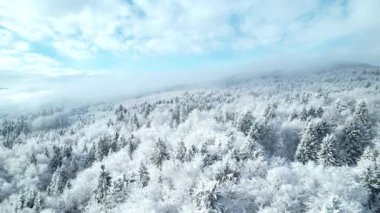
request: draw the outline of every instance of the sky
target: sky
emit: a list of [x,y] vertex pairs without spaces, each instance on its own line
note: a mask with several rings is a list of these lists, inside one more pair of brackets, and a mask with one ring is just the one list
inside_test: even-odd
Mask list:
[[[208,79],[228,73],[238,72],[242,70],[277,69],[293,68],[299,66],[300,62],[311,62],[318,64],[331,61],[359,62],[380,65],[380,33],[380,0],[234,0],[183,0],[179,1],[167,0],[0,0],[0,105],[19,105],[31,100],[40,100],[49,96],[58,99],[64,96],[74,96],[77,92],[78,99],[99,94],[107,95],[106,91],[136,91],[140,88],[152,88]],[[83,90],[87,93],[73,91]]]

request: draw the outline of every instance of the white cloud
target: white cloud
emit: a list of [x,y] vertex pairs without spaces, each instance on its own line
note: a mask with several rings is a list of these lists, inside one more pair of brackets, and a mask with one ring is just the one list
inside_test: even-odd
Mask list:
[[[272,45],[278,42],[286,42],[304,45],[311,42],[320,43],[332,38],[367,30],[379,25],[379,0],[349,0],[347,8],[342,0],[331,2],[328,6],[321,4],[319,0],[297,1],[277,1],[273,0],[261,1],[240,0],[232,2],[225,0],[204,0],[186,1],[162,0],[152,1],[148,0],[130,1],[115,0],[107,1],[34,1],[16,0],[0,3],[0,18],[2,25],[14,33],[31,42],[45,40],[51,43],[60,54],[79,59],[84,59],[95,55],[97,50],[103,50],[115,53],[141,53],[145,54],[190,53],[206,52],[220,49],[243,48],[247,49],[262,46]],[[18,6],[23,4],[23,10]]]
[[327,4],[321,4],[319,0],[300,1],[296,0],[284,1],[271,0],[263,1],[239,0],[232,2],[228,0],[186,0],[182,1],[166,0],[143,0],[129,1],[121,0],[99,1],[85,0],[81,1],[71,0],[64,1],[54,0],[14,0],[12,1],[0,1],[0,72],[18,72],[27,74],[53,77],[89,75],[103,72],[98,70],[74,69],[59,59],[38,50],[32,44],[41,43],[55,49],[59,55],[80,61],[97,58],[100,51],[112,54],[122,55],[127,53],[131,57],[142,58],[147,55],[180,54],[184,53],[201,54],[218,50],[227,51],[237,51],[257,48],[277,47],[282,53],[275,52],[276,57],[289,53],[296,58],[305,53],[302,49],[310,49],[341,38],[352,37],[354,42],[348,45],[330,48],[328,54],[338,58],[376,62],[380,56],[380,48],[372,44],[380,42],[380,0],[348,0],[345,6],[345,0],[332,1]]
[[87,43],[87,42],[79,40],[70,40],[66,39],[68,40],[62,40],[54,41],[52,44],[53,47],[57,49],[60,53],[66,56],[76,59],[86,59],[91,58],[96,50],[96,47]]

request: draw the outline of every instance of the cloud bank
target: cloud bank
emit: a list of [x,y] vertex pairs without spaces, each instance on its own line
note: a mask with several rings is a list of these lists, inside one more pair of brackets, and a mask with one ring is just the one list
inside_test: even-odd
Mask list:
[[[333,60],[362,62],[379,64],[380,47],[374,44],[380,43],[380,0],[309,0],[303,1],[297,0],[283,1],[271,0],[263,1],[241,0],[234,1],[220,0],[186,0],[182,1],[166,0],[111,0],[107,1],[75,0],[60,1],[56,0],[12,0],[14,1],[0,1],[0,87],[8,87],[13,89],[4,93],[9,93],[15,89],[26,88],[27,84],[40,88],[37,94],[50,93],[48,87],[60,85],[59,81],[68,83],[67,79],[83,79],[104,78],[98,76],[113,76],[117,73],[123,72],[146,77],[146,72],[152,72],[147,79],[154,79],[158,72],[178,71],[177,78],[186,78],[190,75],[180,75],[191,71],[195,75],[213,69],[243,66],[259,69],[263,67],[284,68],[289,61],[296,65],[299,61],[316,61],[320,63]],[[19,95],[25,99],[27,95]]]

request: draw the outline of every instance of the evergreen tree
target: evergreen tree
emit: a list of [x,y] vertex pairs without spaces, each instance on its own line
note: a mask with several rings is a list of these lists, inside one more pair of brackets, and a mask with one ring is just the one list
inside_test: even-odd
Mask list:
[[139,169],[139,180],[141,187],[146,187],[148,184],[150,180],[149,173],[146,167],[142,162]]
[[202,143],[201,150],[200,148],[200,152],[202,155],[206,155],[208,153],[207,144],[206,143]]
[[167,147],[163,140],[159,139],[155,145],[153,154],[151,158],[153,164],[157,166],[160,170],[162,169],[162,165],[165,160],[169,160],[170,157],[168,151],[167,152]]
[[[32,209],[36,203],[36,199],[40,199],[39,194],[39,193],[36,189],[32,188],[29,188],[29,189],[21,191],[18,196],[17,199],[16,208],[16,212],[18,211],[22,211],[23,209],[28,208]],[[37,203],[38,205],[38,200]]]
[[308,113],[305,107],[303,107],[299,115],[300,120],[302,121],[306,121],[308,117]]
[[289,117],[289,121],[292,121],[296,119],[297,117],[298,119],[298,113],[294,110],[293,110]]
[[96,146],[96,156],[97,160],[101,161],[104,157],[108,155],[109,151],[109,143],[110,141],[108,136],[101,136],[98,140]]
[[248,135],[251,128],[255,120],[255,119],[251,112],[249,110],[248,112],[244,114],[242,118],[240,120],[238,124],[238,127],[239,131],[243,132],[246,136]]
[[42,208],[43,200],[41,195],[40,192],[37,192],[35,197],[33,207],[34,211],[38,213],[41,212]]
[[66,171],[62,168],[60,168],[56,170],[53,175],[50,183],[47,189],[48,196],[49,195],[55,197],[59,196],[63,191],[65,187],[68,180],[68,175]]
[[123,177],[119,177],[117,180],[113,181],[112,186],[111,192],[112,196],[112,201],[116,203],[122,203],[126,200],[127,196],[127,184],[126,179],[124,174]]
[[310,107],[308,111],[307,110],[308,117],[312,117],[313,118],[317,117],[317,112],[315,108],[314,107]]
[[218,160],[219,160],[218,156],[215,154],[206,153],[203,158],[203,161],[202,168],[212,165],[214,163]]
[[91,166],[96,159],[96,150],[95,145],[92,145],[92,146],[88,152],[85,156],[85,160],[84,164],[86,168]]
[[218,202],[220,198],[221,198],[217,192],[217,183],[211,183],[207,185],[200,185],[202,186],[198,187],[194,193],[195,199],[195,203],[198,209],[199,210],[203,212],[223,212],[223,210],[222,205]]
[[334,197],[332,200],[332,206],[329,208],[327,208],[328,212],[337,213],[343,213],[344,211],[342,209],[342,205],[341,201],[337,198]]
[[191,145],[191,146],[188,150],[186,156],[186,161],[190,162],[194,157],[197,152],[198,154],[198,149],[194,146],[196,145]]
[[235,159],[239,160],[238,161],[242,160],[255,159],[259,157],[264,155],[263,149],[262,148],[260,144],[259,144],[255,141],[251,139],[245,143],[238,154],[237,158],[235,153]]
[[370,145],[370,141],[372,137],[371,132],[372,128],[371,121],[367,107],[366,103],[362,100],[357,106],[354,113],[352,118],[347,121],[343,131],[343,139],[345,155],[345,163],[349,165],[355,165],[358,160],[363,153],[365,148]]
[[185,144],[182,140],[178,145],[175,156],[176,159],[183,163],[185,160],[187,150],[185,146]]
[[220,183],[228,181],[230,181],[234,183],[237,183],[239,178],[239,173],[237,171],[233,170],[229,164],[230,163],[226,163],[224,167],[221,170],[216,176],[216,180]]
[[349,165],[355,165],[357,161],[360,157],[364,151],[366,144],[367,146],[367,141],[363,140],[363,135],[361,130],[360,121],[354,117],[354,118],[350,119],[347,123],[343,130],[343,142],[345,154],[345,163]]
[[329,125],[324,121],[322,120],[314,120],[310,121],[303,134],[300,142],[297,148],[295,158],[304,164],[309,161],[317,161],[318,157],[318,153],[320,149],[323,138],[329,133],[330,129]]
[[380,164],[379,166],[380,160],[380,154],[378,150],[368,149],[366,150],[371,150],[366,153],[367,156],[363,156],[363,159],[364,158],[369,161],[369,162],[362,172],[361,177],[362,181],[367,189],[368,191],[368,205],[372,212],[380,212]]
[[319,153],[319,162],[327,166],[338,166],[342,165],[341,158],[339,151],[339,145],[335,135],[331,134],[325,137],[322,142],[321,149]]
[[362,140],[364,145],[366,146],[369,145],[370,141],[372,137],[371,133],[372,129],[372,123],[367,106],[365,102],[364,101],[360,101],[355,110],[353,118],[355,120],[360,124],[360,128]]
[[112,179],[109,172],[105,170],[105,166],[103,165],[101,165],[101,170],[100,174],[98,178],[98,183],[96,191],[96,197],[95,197],[97,202],[104,205],[108,205],[110,193],[111,183]]
[[140,124],[136,114],[136,112],[131,118],[130,124],[131,123],[133,129],[138,129],[140,128]]
[[61,148],[55,145],[53,147],[53,154],[48,164],[48,171],[52,174],[54,173],[56,169],[60,167],[62,164],[62,157],[63,159],[61,152]]
[[324,111],[322,107],[318,107],[317,111],[316,112],[317,117],[321,118],[323,115]]
[[236,140],[236,138],[233,133],[234,132],[230,131],[227,134],[228,140],[227,138],[227,143],[225,153],[227,153],[234,148]]
[[275,118],[276,115],[275,110],[276,106],[275,108],[276,105],[270,106],[272,105],[268,104],[265,109],[264,112],[263,117],[267,120],[274,118]]
[[64,148],[62,153],[62,157],[65,157],[69,159],[72,158],[73,154],[73,150],[72,145],[66,145]]
[[178,126],[181,122],[180,114],[180,110],[178,105],[177,105],[174,107],[175,108],[170,110],[172,115],[171,127],[173,128]]
[[140,142],[139,142],[138,138],[137,138],[132,134],[128,140],[127,144],[128,152],[129,156],[132,161],[133,158],[133,154],[137,148]]
[[32,153],[29,160],[30,164],[38,165],[37,164],[37,159],[34,153]]

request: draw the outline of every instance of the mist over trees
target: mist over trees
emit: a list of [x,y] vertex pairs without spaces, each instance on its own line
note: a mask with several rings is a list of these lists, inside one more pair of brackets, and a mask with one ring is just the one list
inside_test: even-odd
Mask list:
[[0,121],[0,212],[380,212],[380,138],[379,134],[380,108],[380,68],[369,66],[357,66],[304,74],[264,75],[242,81],[224,81],[210,89],[177,90],[126,100],[115,105],[103,103],[75,109],[63,109],[43,110],[18,117],[6,116]]

